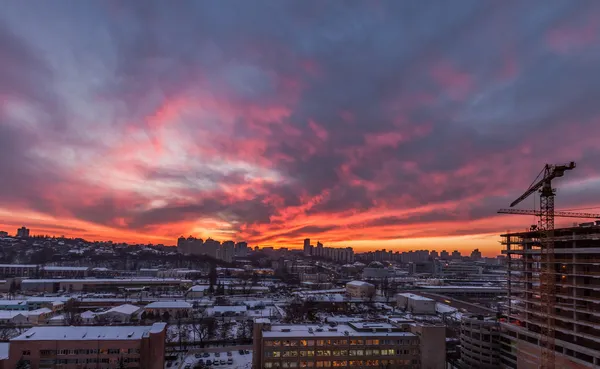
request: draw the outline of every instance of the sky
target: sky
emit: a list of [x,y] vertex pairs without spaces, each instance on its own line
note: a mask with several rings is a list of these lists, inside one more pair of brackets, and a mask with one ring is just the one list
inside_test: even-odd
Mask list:
[[[425,249],[469,251],[477,247],[490,257],[500,252],[499,233],[529,228],[534,218],[495,214],[525,191],[545,164],[575,161],[578,167],[557,181],[557,209],[575,209],[600,207],[600,2],[592,0],[497,1],[465,0],[398,1],[242,0],[167,2],[163,1],[8,1],[0,3],[0,228],[13,233],[24,224],[37,234],[64,235],[89,239],[173,244],[180,235],[249,241],[250,245],[299,247],[306,236],[330,246],[353,246],[356,251]],[[536,206],[532,197],[521,205],[526,209]],[[557,225],[571,225],[574,219],[558,220]]]

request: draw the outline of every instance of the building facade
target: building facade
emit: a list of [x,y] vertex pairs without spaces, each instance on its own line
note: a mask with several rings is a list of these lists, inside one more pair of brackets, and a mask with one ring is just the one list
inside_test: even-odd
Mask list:
[[[435,327],[431,330],[415,325],[402,326],[386,323],[351,322],[335,326],[303,325],[272,325],[268,319],[257,319],[254,329],[254,348],[253,367],[257,369],[288,368],[327,368],[336,367],[369,368],[412,368],[441,369],[445,367],[445,327]],[[435,347],[435,355],[430,351]]]
[[480,316],[466,316],[461,319],[460,344],[461,342],[461,368],[468,369],[495,369],[500,368],[500,325],[498,319]]
[[555,366],[563,368],[590,368],[600,366],[600,226],[595,223],[588,225],[558,229],[554,229],[554,252],[550,255],[552,275],[554,279],[554,293],[549,304],[541,299],[541,287],[545,287],[546,282],[540,280],[541,270],[547,266],[545,250],[542,250],[539,231],[504,234],[502,242],[506,247],[503,253],[507,256],[508,278],[508,306],[507,321],[502,324],[503,331],[501,339],[502,356],[501,363],[504,368],[536,368],[540,365],[544,343],[540,334],[548,321],[548,309],[553,322]]
[[375,286],[367,282],[361,281],[351,281],[346,284],[346,294],[352,298],[367,299],[373,298],[375,295]]
[[65,369],[72,369],[88,367],[103,369],[116,368],[122,365],[126,368],[162,369],[164,365],[166,323],[156,323],[151,326],[56,327],[35,327],[30,329],[23,334],[10,340],[9,355],[5,368],[15,368],[18,361],[23,360],[33,369],[51,369],[59,367]]

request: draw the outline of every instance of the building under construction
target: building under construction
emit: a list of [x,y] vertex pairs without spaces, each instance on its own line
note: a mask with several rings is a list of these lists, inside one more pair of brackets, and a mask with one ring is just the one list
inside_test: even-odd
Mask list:
[[[503,253],[507,255],[509,303],[507,318],[502,324],[501,347],[502,351],[501,362],[503,368],[539,368],[543,356],[548,349],[547,332],[552,331],[552,346],[554,350],[551,367],[562,368],[600,368],[600,220],[568,228],[555,229],[552,236],[553,246],[552,255],[544,255],[542,233],[533,226],[531,231],[502,235]],[[543,277],[549,274],[553,279],[553,283],[544,283]],[[542,295],[552,295],[552,299],[548,305]],[[544,291],[545,285],[552,285],[553,292]]]

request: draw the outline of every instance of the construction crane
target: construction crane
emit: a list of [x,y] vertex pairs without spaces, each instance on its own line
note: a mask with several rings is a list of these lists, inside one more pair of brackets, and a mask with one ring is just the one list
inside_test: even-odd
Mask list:
[[[555,217],[581,218],[600,219],[600,214],[592,213],[571,212],[565,211],[555,211],[554,214]],[[501,209],[496,212],[502,214],[525,215],[531,215],[540,217],[542,213],[538,210],[509,209]]]
[[[541,369],[555,369],[555,336],[554,307],[556,299],[556,289],[554,255],[554,224],[555,210],[554,206],[555,190],[552,186],[552,180],[559,177],[563,177],[565,172],[576,167],[575,161],[565,165],[554,165],[546,164],[535,180],[522,195],[510,204],[511,208],[517,205],[534,193],[540,191],[540,211],[533,210],[533,214],[539,216],[538,230],[541,245],[542,263],[542,269],[540,275],[540,295],[545,323],[541,326],[540,345],[542,350]],[[523,211],[507,210],[512,214],[523,214]],[[540,181],[535,181],[543,175]]]

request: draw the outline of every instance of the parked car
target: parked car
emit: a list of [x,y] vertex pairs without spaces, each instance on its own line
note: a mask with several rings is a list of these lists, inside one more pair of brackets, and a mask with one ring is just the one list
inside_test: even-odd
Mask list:
[[191,369],[191,364],[187,364],[184,368],[185,369]]
[[231,358],[230,358],[227,360],[227,364],[230,365],[234,364],[233,363],[233,359]]
[[230,357],[232,356],[232,353],[231,352],[227,352],[227,356]]
[[221,360],[220,361],[221,366],[222,365],[226,365],[227,363],[227,361],[223,359]]
[[220,353],[216,352],[218,353],[215,353],[215,357],[220,357]]
[[210,356],[210,354],[205,352],[203,355],[204,358],[206,358]]
[[240,355],[244,355],[244,350],[240,349],[239,352]]
[[174,362],[171,361],[167,362],[167,366],[166,364],[167,368],[168,368],[172,367],[173,363]]
[[194,355],[196,359],[197,358],[201,358],[202,356],[202,354],[198,353]]

